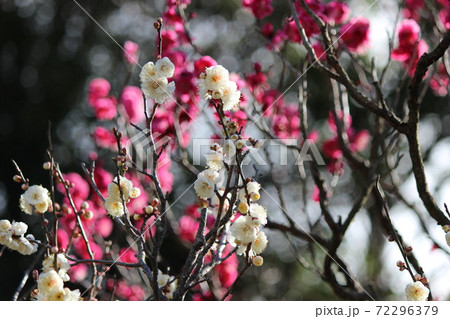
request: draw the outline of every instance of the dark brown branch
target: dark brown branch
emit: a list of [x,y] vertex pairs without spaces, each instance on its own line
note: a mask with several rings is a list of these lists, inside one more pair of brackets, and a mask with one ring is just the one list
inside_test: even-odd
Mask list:
[[407,137],[409,145],[409,152],[412,163],[414,175],[418,192],[421,199],[431,217],[436,220],[437,223],[442,226],[450,224],[450,219],[446,217],[442,210],[438,206],[433,197],[430,193],[428,187],[420,144],[418,138],[418,130],[420,115],[419,88],[427,71],[429,66],[436,62],[440,58],[442,57],[450,45],[450,30],[448,30],[444,37],[435,49],[428,53],[423,54],[419,60],[412,80],[409,89],[410,93],[410,97],[408,101],[409,113]]

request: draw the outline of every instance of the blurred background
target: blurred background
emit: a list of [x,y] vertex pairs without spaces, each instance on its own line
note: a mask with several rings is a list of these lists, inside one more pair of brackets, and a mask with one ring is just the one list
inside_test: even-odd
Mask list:
[[[112,36],[107,35],[73,0],[0,0],[0,164],[0,219],[22,220],[28,223],[35,236],[39,238],[38,221],[19,212],[18,199],[23,190],[11,180],[15,172],[10,159],[15,159],[32,183],[48,185],[48,172],[41,168],[47,157],[49,123],[56,158],[63,170],[81,173],[80,162],[86,160],[95,148],[91,136],[95,120],[92,110],[87,103],[87,88],[91,78],[104,77],[111,82],[113,91],[119,88],[127,72],[122,50],[118,45],[130,40],[140,44],[140,64],[153,59],[156,33],[152,24],[164,12],[165,0],[147,1],[79,1],[80,5]],[[265,42],[255,29],[255,18],[241,7],[239,0],[193,0],[186,13],[197,13],[190,26],[195,42],[202,50],[231,71],[241,75],[253,71],[253,62],[260,62],[263,68],[277,74],[281,69],[279,58],[265,47]],[[266,265],[261,269],[250,269],[237,287],[234,296],[234,300],[334,300],[338,299],[326,283],[313,273],[300,266],[290,244],[282,234],[268,231],[270,243],[264,255]],[[363,210],[353,223],[340,251],[360,282],[372,282],[381,294],[379,298],[404,300],[403,289],[410,279],[406,273],[399,273],[394,263],[401,257],[395,246],[387,244],[382,235],[376,235],[377,230],[367,212]],[[424,99],[421,138],[427,161],[426,167],[432,191],[441,207],[450,194],[450,148],[450,100],[448,96],[438,97],[428,92]],[[417,219],[413,217],[404,205],[393,203],[392,218],[406,242],[413,243],[415,251],[430,280],[435,298],[449,299],[449,255],[433,249],[433,244],[421,230]],[[392,33],[397,7],[396,1],[380,0],[363,15],[371,20],[371,47],[366,60],[375,57],[376,66],[383,66],[388,59],[387,30]],[[32,258],[6,250],[0,258],[0,300],[10,300]],[[326,131],[329,98],[319,92],[325,83],[313,69],[307,76],[317,80],[311,87],[310,111],[313,128]],[[351,176],[344,175],[340,182],[342,186],[330,204],[336,214],[347,212],[353,195],[345,191],[350,188]],[[286,168],[278,168],[286,194],[289,209],[295,214],[299,189],[295,179]],[[277,29],[289,14],[287,1],[273,1],[275,11],[269,19]],[[356,129],[368,128],[369,119],[366,112],[354,106],[352,110],[353,122]],[[421,207],[412,177],[405,175],[402,190]],[[262,195],[262,202],[275,219],[281,218],[278,205]],[[372,1],[349,1],[354,15],[365,12]],[[445,246],[443,231],[425,217],[435,240]],[[399,80],[396,76],[401,67],[394,64],[386,76],[393,78],[389,83],[394,89]],[[305,54],[298,47],[288,47],[288,57],[293,61]],[[313,202],[307,205],[309,214],[318,216],[320,211],[317,203]],[[192,137],[210,136],[205,129],[194,128]],[[406,155],[401,161],[401,172],[409,172],[410,164]],[[296,100],[296,91],[286,93],[286,100]],[[293,241],[299,251],[306,250],[305,243]],[[180,177],[180,190],[192,181]],[[138,85],[137,70],[130,83]],[[186,201],[194,201],[194,194],[187,194]],[[254,130],[246,133],[255,137],[260,133]],[[175,165],[173,169],[176,176],[182,172]],[[173,209],[183,209],[181,204]]]

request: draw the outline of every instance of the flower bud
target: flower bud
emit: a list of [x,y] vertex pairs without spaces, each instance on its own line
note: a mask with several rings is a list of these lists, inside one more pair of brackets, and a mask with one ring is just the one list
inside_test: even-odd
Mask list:
[[18,183],[22,182],[22,180],[21,176],[17,175],[14,175],[13,177],[13,181]]
[[245,141],[243,140],[240,140],[236,141],[236,147],[237,149],[241,149],[245,147]]
[[260,194],[255,192],[250,195],[251,200],[256,201],[260,199]]
[[264,257],[258,256],[254,256],[252,259],[252,261],[253,265],[258,267],[262,266],[264,261],[263,258]]
[[46,170],[50,170],[52,165],[51,162],[47,161],[48,162],[43,163],[43,169]]
[[142,216],[139,214],[134,214],[133,217],[134,220],[136,221],[140,220]]
[[83,218],[87,220],[91,220],[92,219],[94,215],[92,211],[88,210],[85,210],[83,214]]
[[82,209],[87,210],[89,207],[89,203],[85,201],[83,203],[82,201],[81,208]]
[[146,206],[144,210],[146,214],[152,214],[154,210],[154,207],[149,205],[150,206]]
[[154,198],[151,203],[151,206],[155,207],[159,205],[160,202],[158,198]]
[[247,213],[249,209],[249,207],[247,203],[243,202],[241,202],[238,206],[238,210],[243,214],[247,214]]

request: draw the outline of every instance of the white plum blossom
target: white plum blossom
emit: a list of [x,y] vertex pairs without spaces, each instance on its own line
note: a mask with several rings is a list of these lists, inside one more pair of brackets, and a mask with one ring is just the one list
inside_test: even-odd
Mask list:
[[77,289],[72,291],[68,288],[64,288],[65,295],[64,300],[65,301],[80,301],[81,299],[81,295],[79,290]]
[[55,270],[49,270],[51,271],[41,273],[38,280],[38,288],[39,292],[43,295],[48,296],[52,295],[64,289],[63,285],[64,285],[62,279]]
[[169,58],[165,57],[163,58],[158,60],[155,64],[155,68],[157,73],[162,77],[164,77],[169,78],[173,76],[175,68],[174,64],[171,62]]
[[199,93],[203,99],[207,100],[210,99],[221,99],[223,107],[223,110],[227,111],[232,110],[239,104],[241,93],[237,88],[237,86],[235,82],[229,80],[229,71],[220,65],[216,65],[206,68],[204,73],[200,74],[199,85]]
[[259,254],[263,252],[267,246],[268,242],[266,234],[262,231],[260,231],[257,235],[255,240],[252,243],[252,249],[254,253]]
[[37,250],[37,244],[31,242],[31,240],[34,240],[34,236],[30,234],[25,237],[23,235],[27,232],[28,227],[25,223],[21,222],[15,222],[11,223],[7,220],[0,220],[0,245],[3,245],[24,255],[29,255],[35,253]]
[[175,82],[168,82],[168,78],[172,77],[175,69],[174,65],[169,58],[165,57],[156,62],[156,64],[149,62],[145,64],[141,71],[139,76],[141,81],[141,89],[147,99],[154,99],[156,103],[161,104],[168,100],[171,96],[175,90]]
[[33,212],[33,206],[28,203],[25,199],[24,195],[23,193],[20,197],[19,202],[19,206],[20,210],[29,215],[31,215]]
[[124,208],[122,202],[116,199],[111,198],[107,198],[105,202],[105,208],[110,215],[116,217],[121,217],[124,213]]
[[146,81],[141,84],[141,88],[144,94],[147,99],[154,99],[156,103],[161,104],[168,100],[171,96],[175,90],[175,86],[174,82],[168,82],[167,78],[163,77],[155,77]]
[[259,183],[255,181],[254,181],[247,183],[246,186],[248,193],[250,193],[259,192],[260,188],[261,187]]
[[226,84],[229,80],[229,71],[220,65],[215,65],[217,66],[212,66],[205,69],[205,72],[200,75],[202,81],[200,82],[201,88],[207,91],[216,91],[222,89]]
[[[69,261],[67,259],[63,254],[51,254],[43,260],[43,272],[39,275],[38,282],[38,290],[35,299],[39,301],[77,301],[82,300],[80,292],[78,289],[73,291],[66,287],[64,287],[64,281],[71,280],[67,273],[70,267]],[[55,263],[55,257],[56,259],[56,266]]]
[[139,75],[140,79],[141,82],[145,82],[153,77],[157,76],[157,73],[156,68],[153,62],[148,62],[143,66],[141,71]]
[[172,299],[173,297],[173,292],[176,290],[178,281],[172,276],[162,273],[159,269],[158,271],[158,285],[161,289],[162,287],[163,292],[168,299]]
[[207,169],[201,172],[198,177],[201,178],[203,178],[209,181],[214,184],[216,184],[220,182],[220,174],[217,170],[210,168],[211,169]]
[[0,232],[5,232],[11,230],[12,226],[9,220],[0,220]]
[[48,195],[48,190],[41,186],[37,185],[32,185],[34,186],[31,186],[25,191],[24,196],[25,200],[31,205],[35,205],[43,202],[47,200],[49,196]]
[[[121,200],[121,190],[122,192],[123,198],[126,202],[128,201],[130,197],[130,193],[133,187],[133,183],[125,177],[121,176],[120,177],[116,177],[113,182],[108,185],[108,198],[111,198]],[[120,188],[119,189],[119,184],[120,184]],[[119,182],[120,179],[120,183]]]
[[124,209],[123,202],[128,203],[132,199],[139,197],[141,193],[141,191],[138,187],[134,187],[132,181],[122,176],[117,176],[108,186],[108,195],[104,204],[107,211],[111,216],[120,217],[124,214]]
[[171,276],[169,285],[163,291],[165,295],[169,300],[173,299],[173,294],[177,288],[178,282],[178,280]]
[[[34,298],[39,301],[81,301],[81,296],[79,289],[72,291],[68,288],[64,288],[63,278],[61,278],[59,273],[57,273],[54,269],[50,269],[43,272],[39,275],[38,284],[38,289],[37,296]],[[53,256],[49,256],[49,258]]]
[[238,197],[241,202],[247,202],[247,193],[249,197],[249,198],[254,201],[258,200],[260,198],[259,193],[260,188],[260,184],[255,181],[253,181],[246,184],[245,188],[242,188],[238,193]]
[[141,192],[140,188],[136,187],[132,187],[132,188],[129,194],[129,198],[133,199],[139,197],[141,193]]
[[161,288],[165,286],[166,286],[170,279],[170,275],[165,274],[160,271],[162,270],[158,270],[158,286]]
[[45,188],[41,186],[37,185],[33,185],[28,188],[21,196],[19,200],[19,206],[21,210],[27,214],[31,215],[33,211],[33,206],[37,213],[45,213],[48,209],[51,206],[52,202],[49,195],[49,191]]
[[214,183],[213,183],[205,178],[199,176],[199,178],[195,181],[194,186],[194,188],[198,196],[202,198],[211,198],[214,194]]
[[415,282],[407,285],[405,289],[406,296],[408,301],[426,301],[429,295],[429,289],[423,285],[423,283],[419,281]]
[[18,246],[17,249],[18,252],[23,255],[29,255],[35,253],[37,250],[37,244],[31,242],[30,240],[34,240],[34,235],[30,234],[25,237],[21,237],[17,239]]
[[62,254],[57,254],[57,261],[56,270],[54,266],[55,259],[55,255],[51,254],[46,258],[44,260],[42,264],[43,264],[43,271],[46,272],[53,270],[57,271],[59,276],[60,276],[63,281],[67,281],[71,279],[67,273],[68,269],[69,271],[70,266],[69,262],[66,257]]
[[234,110],[234,108],[238,105],[240,101],[241,93],[237,88],[237,87],[236,83],[232,81],[228,81],[224,86],[222,89],[222,97],[221,97],[223,105],[223,110],[225,111],[229,111]]
[[204,155],[206,159],[206,165],[210,168],[216,170],[220,170],[223,166],[223,153],[217,151],[212,150],[210,151]]
[[263,257],[259,256],[255,256],[252,258],[252,262],[254,266],[259,267],[263,265]]
[[28,225],[22,222],[13,222],[11,228],[14,234],[14,235],[21,236],[25,234],[28,228]]
[[12,239],[10,232],[0,232],[0,244],[5,246],[8,247],[10,246]]
[[257,227],[253,226],[251,217],[247,215],[248,216],[241,216],[236,219],[230,228],[230,233],[234,238],[236,244],[244,246],[252,242],[256,239],[257,233]]
[[34,206],[37,213],[43,213],[47,212],[48,209],[52,203],[50,198],[49,197],[46,201],[39,203]]
[[257,226],[261,225],[265,225],[267,222],[267,212],[266,208],[258,204],[256,204],[252,203],[249,209],[251,217],[253,217],[253,221],[254,225],[256,223]]
[[[194,188],[198,196],[205,199],[215,197],[215,192],[216,184],[220,183],[222,177],[220,171],[224,167],[223,160],[223,150],[221,146],[217,143],[213,143],[210,147],[210,151],[204,155],[206,159],[207,169],[199,173],[196,181],[194,184]],[[219,202],[218,198],[213,200]]]
[[230,139],[228,139],[224,142],[223,151],[226,155],[229,158],[235,155],[236,153],[236,148],[235,143]]

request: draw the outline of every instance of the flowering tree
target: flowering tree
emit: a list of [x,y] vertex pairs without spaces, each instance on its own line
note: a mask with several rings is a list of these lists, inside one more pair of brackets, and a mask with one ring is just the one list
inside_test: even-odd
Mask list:
[[[129,41],[120,46],[128,70],[113,90],[110,79],[96,77],[89,82],[86,101],[94,117],[92,135],[95,148],[81,165],[81,171],[65,171],[58,161],[49,127],[47,157],[42,169],[49,171],[49,181],[30,180],[17,162],[12,161],[17,173],[13,178],[24,191],[17,203],[23,213],[40,223],[40,236],[27,235],[28,224],[4,219],[0,221],[0,245],[28,256],[29,266],[12,299],[55,300],[230,300],[251,271],[262,272],[266,264],[278,271],[282,269],[272,247],[289,246],[295,257],[294,265],[314,274],[338,297],[347,300],[380,300],[389,294],[385,285],[377,283],[381,272],[373,269],[363,276],[356,272],[347,255],[352,252],[345,240],[356,221],[363,214],[371,224],[371,234],[358,234],[369,239],[366,250],[375,254],[384,241],[397,248],[398,263],[382,265],[382,260],[372,256],[368,263],[395,270],[395,276],[410,277],[405,290],[407,300],[432,300],[432,281],[420,262],[428,256],[416,255],[413,244],[404,239],[390,213],[393,207],[403,203],[410,219],[416,220],[435,248],[448,258],[450,242],[450,214],[443,200],[438,202],[428,186],[424,163],[428,155],[421,150],[419,127],[424,101],[431,94],[440,104],[447,99],[449,86],[450,6],[448,2],[407,1],[397,8],[396,23],[385,44],[388,57],[383,65],[369,59],[371,21],[362,15],[355,15],[346,3],[338,1],[290,0],[287,6],[274,7],[271,1],[243,0],[241,11],[253,20],[261,45],[274,59],[272,67],[256,60],[249,71],[232,73],[203,51],[190,27],[196,18],[186,14],[191,2],[167,0],[163,14],[155,22],[154,53],[140,51],[139,44]],[[423,206],[412,201],[401,183],[411,177]],[[284,285],[302,287],[302,280],[294,281]],[[286,18],[279,21],[276,9],[281,10]],[[178,200],[187,193],[191,195],[191,201]],[[435,238],[435,229],[441,232],[441,238]],[[411,164],[405,170],[404,158]]]

